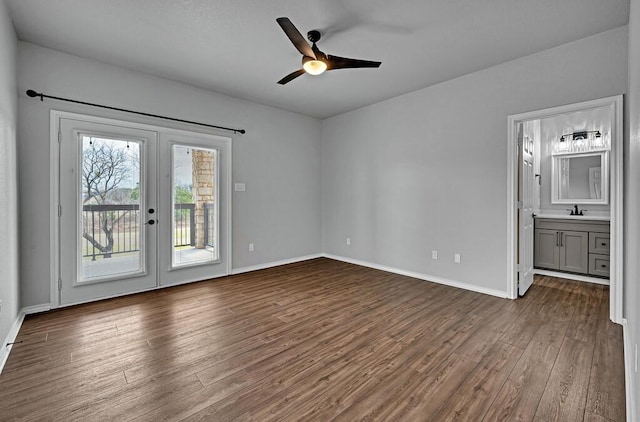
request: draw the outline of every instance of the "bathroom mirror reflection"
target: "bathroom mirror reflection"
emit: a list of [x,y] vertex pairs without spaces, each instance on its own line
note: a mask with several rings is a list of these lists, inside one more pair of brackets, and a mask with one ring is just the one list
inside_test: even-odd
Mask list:
[[554,155],[553,166],[552,203],[561,204],[608,204],[608,152]]

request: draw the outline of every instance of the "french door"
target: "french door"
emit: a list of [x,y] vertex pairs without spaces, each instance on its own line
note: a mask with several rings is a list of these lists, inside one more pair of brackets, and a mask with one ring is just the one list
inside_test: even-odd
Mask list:
[[52,298],[52,302],[62,306],[152,289],[157,287],[205,279],[228,274],[230,265],[229,229],[230,139],[221,137],[80,116],[65,115],[56,117],[59,131],[58,206],[57,253],[58,279],[54,281],[57,298]]
[[160,205],[161,209],[169,211],[170,220],[158,226],[161,246],[159,256],[160,284],[164,286],[226,275],[230,273],[230,228],[228,223],[230,216],[229,198],[230,194],[230,171],[231,159],[228,138],[215,136],[174,132],[160,134],[160,163]]

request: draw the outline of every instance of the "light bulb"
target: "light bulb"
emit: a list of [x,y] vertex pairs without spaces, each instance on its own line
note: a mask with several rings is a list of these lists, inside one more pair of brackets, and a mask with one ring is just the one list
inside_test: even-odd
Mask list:
[[319,75],[325,72],[327,68],[327,64],[323,61],[313,59],[306,56],[303,60],[303,68],[308,74],[313,75]]

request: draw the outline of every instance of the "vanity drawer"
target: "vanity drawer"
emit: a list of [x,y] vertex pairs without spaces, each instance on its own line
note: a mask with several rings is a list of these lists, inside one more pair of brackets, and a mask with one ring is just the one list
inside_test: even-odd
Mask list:
[[599,233],[589,232],[589,253],[593,254],[610,255],[610,237],[609,233]]
[[589,254],[589,269],[588,271],[590,275],[600,276],[608,278],[610,273],[610,264],[608,255]]

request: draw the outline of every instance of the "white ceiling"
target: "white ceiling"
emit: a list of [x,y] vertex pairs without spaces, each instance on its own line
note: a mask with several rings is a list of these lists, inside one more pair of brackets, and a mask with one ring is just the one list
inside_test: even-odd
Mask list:
[[[623,25],[628,23],[629,0],[324,0],[6,0],[20,39],[54,49],[174,80],[232,96],[319,118],[325,118]],[[305,75],[284,86],[275,83],[284,76],[301,67],[301,57],[275,21],[280,16],[288,16],[304,36],[308,30],[319,29],[323,34],[318,47],[329,54],[384,62],[379,69],[346,69],[329,72],[317,77]]]

